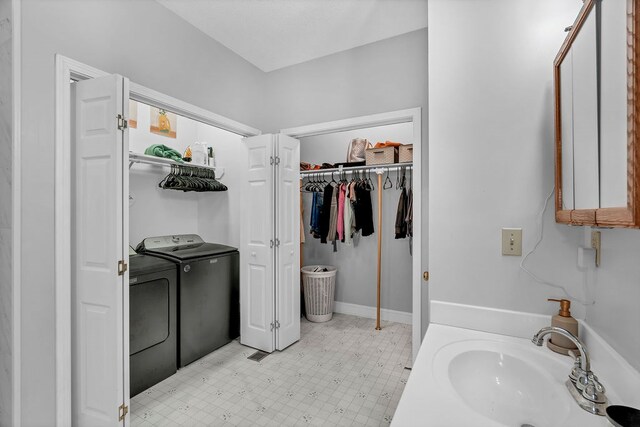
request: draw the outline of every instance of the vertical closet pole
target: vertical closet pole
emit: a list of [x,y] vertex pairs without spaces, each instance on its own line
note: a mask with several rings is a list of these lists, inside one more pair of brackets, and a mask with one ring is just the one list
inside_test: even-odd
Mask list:
[[378,240],[377,263],[377,300],[376,325],[375,330],[381,330],[380,323],[380,308],[381,304],[380,300],[381,292],[381,257],[382,235],[382,185],[383,187],[382,178],[382,170],[376,170],[377,175],[378,209]]

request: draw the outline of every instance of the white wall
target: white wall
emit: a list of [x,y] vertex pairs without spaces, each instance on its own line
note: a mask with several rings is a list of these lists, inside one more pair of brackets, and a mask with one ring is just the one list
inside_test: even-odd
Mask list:
[[239,203],[240,194],[238,190],[243,174],[242,137],[233,133],[177,115],[177,133],[175,139],[155,134],[149,132],[150,118],[150,107],[139,103],[138,110],[138,127],[130,129],[129,135],[131,152],[141,153],[152,144],[164,144],[182,153],[190,145],[197,141],[206,143],[214,148],[218,165],[225,168],[224,174],[220,181],[230,189],[226,192],[187,192],[161,189],[158,185],[170,171],[167,167],[156,166],[136,163],[130,169],[130,245],[135,248],[145,237],[173,234],[198,234],[206,241],[231,245],[239,248],[239,237],[240,225],[238,221]]
[[[429,207],[430,295],[431,299],[528,312],[552,314],[557,308],[545,298],[564,296],[558,290],[536,283],[518,268],[521,257],[501,257],[501,227],[523,227],[524,252],[532,248],[539,230],[536,217],[554,184],[554,142],[552,72],[553,60],[565,37],[564,28],[573,22],[582,3],[574,0],[541,0],[534,2],[522,0],[429,0]],[[552,200],[545,216],[545,237],[537,253],[530,258],[530,269],[544,278],[566,286],[573,295],[584,299],[585,275],[576,265],[577,247],[582,238],[581,229],[555,224]],[[585,308],[574,303],[573,314],[584,318]]]
[[[375,233],[366,237],[359,236],[350,246],[340,242],[337,244],[338,252],[333,252],[333,244],[321,244],[319,239],[313,238],[309,231],[312,193],[302,192],[304,212],[303,219],[306,240],[304,246],[304,265],[331,265],[338,268],[336,280],[336,301],[372,307],[376,307],[376,294],[377,272],[376,267],[378,227],[377,222],[377,190],[371,192]],[[412,258],[409,251],[409,238],[395,240],[395,219],[400,191],[395,189],[397,174],[393,172],[388,174],[394,185],[393,189],[383,190],[383,234],[381,280],[381,307],[404,312],[412,313],[412,283],[411,278]],[[301,160],[316,164],[345,162],[348,143],[356,137],[366,138],[373,143],[389,140],[404,143],[410,143],[413,136],[413,123],[400,124],[301,138]],[[372,173],[370,178],[376,183],[376,175]],[[331,176],[326,176],[327,181],[331,181]]]
[[216,160],[216,165],[224,169],[224,174],[219,180],[229,188],[227,192],[207,193],[201,194],[198,200],[198,231],[206,241],[224,244],[238,248],[240,247],[240,234],[241,184],[246,178],[246,150],[243,145],[241,136],[210,126],[200,124],[198,130],[198,139],[211,145],[214,149]]
[[0,0],[0,147],[2,154],[0,158],[0,426],[9,426],[12,422],[12,336],[12,205],[12,85],[12,5],[10,0]]
[[[638,260],[640,256],[640,230],[620,229],[601,230],[601,242],[602,254],[600,268],[589,268],[589,285],[596,303],[587,309],[586,321],[598,333],[636,369],[640,371],[640,292],[640,264]],[[590,228],[585,228],[586,239],[590,239]]]
[[[427,107],[428,103],[427,90],[428,77],[427,56],[427,29],[423,29],[300,64],[267,73],[267,94],[268,106],[265,110],[269,131],[385,112],[410,108],[422,107],[422,147],[423,189],[422,202],[423,224],[428,220],[427,201],[428,176],[427,171]],[[428,288],[425,283],[422,294],[423,305],[423,334],[428,323]],[[427,269],[428,255],[427,251],[428,231],[423,226],[422,271]]]
[[54,55],[58,53],[109,72],[119,73],[138,83],[225,116],[258,128],[265,128],[262,112],[264,73],[200,32],[154,1],[150,0],[125,1],[103,0],[82,1],[64,0],[22,0],[22,9],[22,171],[22,297],[22,364],[21,368],[22,398],[22,421],[24,426],[50,425],[55,416],[54,254],[53,216],[54,198],[53,140],[54,132]]
[[[198,194],[162,189],[157,185],[169,172],[169,168],[142,164],[134,164],[130,169],[130,223],[129,244],[135,248],[144,238],[161,235],[198,233]],[[164,144],[183,154],[188,146],[198,141],[198,122],[181,116],[177,116],[177,130],[175,139],[151,133],[149,129],[150,125],[150,107],[139,102],[137,128],[130,128],[129,134],[130,150],[135,153],[143,153],[148,146],[155,144]]]
[[[546,314],[555,314],[555,307],[544,300],[549,296],[563,296],[555,289],[537,284],[517,268],[520,258],[500,257],[499,231],[504,226],[524,227],[524,251],[532,247],[538,230],[535,218],[544,198],[553,185],[553,133],[552,62],[565,36],[563,29],[573,21],[582,4],[572,0],[547,0],[535,2],[504,0],[475,1],[471,0],[429,0],[430,142],[430,181],[445,183],[430,187],[430,238],[431,298],[438,300]],[[638,230],[602,230],[602,262],[600,267],[577,268],[577,246],[589,246],[590,229],[555,224],[552,200],[544,219],[545,237],[537,253],[531,259],[531,269],[541,277],[567,287],[572,294],[590,304],[586,307],[574,303],[572,311],[576,317],[582,317],[634,367],[640,370],[640,266],[638,262],[640,235]]]

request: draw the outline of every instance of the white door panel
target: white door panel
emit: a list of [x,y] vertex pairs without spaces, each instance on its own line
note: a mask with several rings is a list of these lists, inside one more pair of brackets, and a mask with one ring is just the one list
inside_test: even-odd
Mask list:
[[279,242],[276,254],[276,265],[277,277],[275,286],[276,294],[276,318],[278,322],[278,327],[276,331],[276,349],[282,350],[300,339],[300,261],[299,256],[300,234],[300,210],[299,172],[300,154],[299,141],[286,135],[280,134],[277,138],[277,151],[279,162],[276,168],[276,235]]
[[123,113],[124,98],[128,101],[128,87],[124,78],[114,75],[82,81],[75,84],[75,124],[73,213],[74,217],[72,234],[73,256],[72,283],[73,330],[72,339],[72,367],[73,425],[110,426],[122,424],[118,419],[118,409],[125,400],[125,366],[128,362],[124,340],[124,293],[128,275],[118,276],[118,260],[127,259],[123,234],[125,209],[129,205],[124,203],[123,156],[128,152],[126,134],[117,128],[117,115]]
[[271,135],[261,135],[244,139],[247,162],[247,177],[242,194],[242,206],[240,266],[241,343],[267,352],[274,351],[274,338],[272,327],[274,321],[273,264],[273,190],[273,174],[271,162],[273,154],[273,143]]

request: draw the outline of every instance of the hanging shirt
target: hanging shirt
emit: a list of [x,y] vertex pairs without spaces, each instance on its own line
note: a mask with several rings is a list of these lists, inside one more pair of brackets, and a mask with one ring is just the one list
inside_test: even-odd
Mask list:
[[354,183],[350,183],[345,185],[344,220],[344,241],[346,245],[351,245],[353,229],[353,208],[350,195],[353,187],[352,184]]
[[341,183],[339,187],[338,200],[337,223],[337,229],[338,240],[343,241],[344,239],[345,222],[344,219],[345,203],[346,185]]
[[411,237],[413,234],[412,220],[413,218],[413,192],[410,188],[408,196],[408,200],[405,219],[407,227],[407,235]]
[[315,238],[321,238],[321,229],[320,224],[322,215],[323,205],[323,194],[321,193],[314,192],[313,195],[311,211],[310,230],[311,235]]
[[370,191],[362,181],[360,184],[356,186],[356,204],[355,208],[356,220],[356,224],[364,237],[374,234],[373,212]]
[[303,220],[304,209],[302,203],[300,206],[300,243],[305,243],[305,236]]
[[399,199],[396,217],[395,224],[395,238],[398,239],[407,238],[406,210],[407,206],[407,194],[405,188],[401,188],[401,193]]
[[351,208],[351,235],[353,235],[358,229],[356,222],[355,208],[356,200],[356,189],[357,181],[353,181],[349,186],[350,210]]
[[333,193],[333,185],[327,185],[324,189],[323,201],[322,205],[322,209],[320,213],[320,221],[319,226],[321,243],[327,243],[327,237],[329,236],[330,222],[330,215],[332,200],[335,197],[332,197]]
[[[333,193],[330,198],[329,221],[329,227],[328,231],[327,240],[331,242],[335,242],[337,233],[338,205],[339,187],[333,188]],[[328,187],[332,187],[330,184]]]

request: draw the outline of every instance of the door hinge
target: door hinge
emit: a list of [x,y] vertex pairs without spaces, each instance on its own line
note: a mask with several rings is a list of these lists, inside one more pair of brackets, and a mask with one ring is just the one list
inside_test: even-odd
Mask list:
[[128,126],[128,121],[124,119],[124,118],[122,115],[118,114],[117,117],[118,129],[124,131]]
[[276,320],[275,323],[275,328],[278,329],[279,329],[281,325],[280,324],[278,320]]
[[121,276],[128,270],[128,266],[126,262],[124,260],[120,260],[119,262],[118,260],[118,275]]
[[123,404],[121,405],[120,405],[118,409],[119,417],[119,421],[120,421],[124,420],[129,411],[129,407]]

